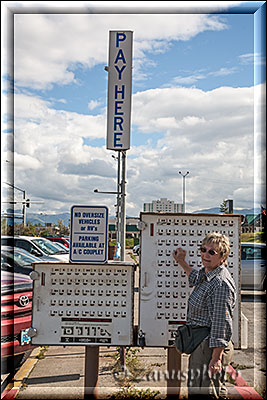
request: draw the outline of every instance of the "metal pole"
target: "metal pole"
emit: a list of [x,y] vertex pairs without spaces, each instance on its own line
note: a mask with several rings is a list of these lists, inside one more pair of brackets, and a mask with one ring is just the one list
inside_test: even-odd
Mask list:
[[120,151],[118,151],[118,168],[117,185],[117,193],[118,191],[117,198],[117,232],[116,239],[117,237],[117,242],[120,243],[120,210],[121,204],[120,191],[120,173],[121,175],[120,168],[121,163],[120,156]]
[[99,346],[85,346],[85,363],[84,396],[84,400],[98,399],[98,393],[97,389],[98,383],[99,361]]
[[185,214],[185,176],[183,176],[183,208]]
[[181,353],[177,352],[176,348],[174,347],[168,347],[167,354],[167,368],[168,372],[167,387],[167,399],[178,399],[180,394],[181,384],[181,368],[182,358]]
[[[121,198],[120,219],[120,234],[121,256],[121,261],[125,261],[125,237],[126,217],[125,219],[126,213],[126,152],[122,150],[122,170],[121,191]],[[126,361],[126,349],[123,345],[120,348],[120,364],[123,370],[125,369]]]
[[23,225],[25,228],[26,224],[26,191],[23,191]]
[[181,171],[179,171],[179,174],[182,175],[183,179],[183,211],[185,214],[185,179],[186,177],[189,173],[189,171],[188,171],[184,174],[183,175]]
[[121,247],[121,261],[125,261],[125,245],[126,217],[126,167],[126,152],[122,150],[122,170],[121,191],[121,208],[120,212],[121,216],[121,228],[120,233],[121,231],[121,243],[120,241]]

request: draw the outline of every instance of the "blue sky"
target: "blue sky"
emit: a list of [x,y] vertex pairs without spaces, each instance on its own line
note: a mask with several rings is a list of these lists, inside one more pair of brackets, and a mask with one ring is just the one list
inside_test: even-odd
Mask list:
[[[153,14],[147,15],[141,11],[135,14],[80,13],[58,14],[45,13],[47,3],[17,2],[14,6],[19,10],[34,6],[39,11],[34,14],[16,14],[14,20],[14,67],[15,75],[14,154],[10,146],[13,136],[12,127],[5,121],[2,127],[3,160],[14,160],[14,183],[25,190],[29,198],[44,203],[32,204],[31,212],[68,212],[73,204],[106,204],[113,216],[115,197],[92,193],[95,187],[101,190],[116,190],[117,167],[112,155],[116,153],[106,149],[106,116],[108,76],[104,69],[108,58],[108,30],[133,30],[134,34],[131,148],[127,153],[127,215],[138,216],[145,203],[164,197],[182,203],[182,181],[177,170],[189,170],[190,174],[187,178],[187,212],[219,206],[224,199],[233,198],[235,208],[257,207],[266,200],[261,196],[265,181],[261,166],[264,157],[262,143],[257,139],[263,128],[254,125],[254,104],[261,101],[265,81],[257,81],[255,87],[254,70],[257,62],[265,69],[265,53],[255,56],[254,33],[255,18],[253,14],[241,13],[244,7],[256,6],[255,2],[212,2],[212,14],[208,14],[205,1],[196,3],[204,12],[194,14],[193,2],[165,2],[165,11],[170,5],[178,10],[183,3],[191,13]],[[85,5],[93,10],[97,7],[107,7],[105,2],[75,2],[75,8]],[[3,90],[2,99],[7,103],[11,95],[10,91]],[[125,7],[133,11],[136,2],[124,2]],[[6,109],[2,119],[8,121],[10,110]],[[2,45],[3,54],[9,55],[11,50]],[[240,10],[240,14],[231,13],[231,7]],[[8,176],[8,161],[3,168]],[[13,69],[8,64],[7,75]],[[7,9],[12,2],[4,2]],[[69,13],[73,6],[70,1]]]

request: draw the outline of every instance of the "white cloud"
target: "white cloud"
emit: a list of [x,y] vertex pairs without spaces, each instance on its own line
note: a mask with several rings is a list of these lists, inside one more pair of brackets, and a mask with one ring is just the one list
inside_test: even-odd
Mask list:
[[199,73],[197,72],[191,75],[185,76],[180,76],[174,77],[172,81],[174,84],[183,85],[192,85],[196,83],[200,80],[206,79],[212,77],[224,76],[231,75],[238,72],[238,68],[236,67],[226,68],[228,67],[223,67],[216,71],[212,71],[204,73]]
[[30,170],[37,170],[41,168],[42,166],[41,162],[37,159],[28,155],[24,155],[15,153],[14,156],[14,163],[16,167],[16,170],[20,170],[24,171],[25,169],[29,171],[31,173],[32,171]]
[[[253,118],[254,88],[235,88],[226,87],[206,92],[198,89],[188,88],[169,88],[141,91],[133,96],[133,108],[132,115],[133,125],[132,136],[137,130],[153,138],[154,133],[161,132],[160,138],[154,140],[154,146],[150,140],[141,146],[132,146],[127,154],[127,213],[136,216],[142,209],[144,203],[163,196],[182,203],[182,182],[178,170],[189,170],[190,174],[187,178],[187,210],[191,211],[220,204],[223,199],[231,197],[242,207],[253,201]],[[16,151],[15,172],[15,180],[24,186],[32,197],[45,200],[44,208],[66,211],[74,204],[106,204],[114,215],[115,196],[109,195],[94,194],[93,190],[97,188],[102,191],[113,191],[117,189],[116,161],[111,158],[112,153],[103,147],[92,147],[85,143],[84,138],[103,137],[104,115],[83,115],[53,109],[50,103],[36,97],[17,94],[15,104],[17,117],[15,147]],[[247,196],[242,199],[244,192]]]
[[[52,14],[15,14],[14,25],[14,50],[15,80],[17,86],[25,86],[37,89],[51,88],[54,83],[64,85],[75,82],[78,84],[75,77],[75,69],[79,66],[90,68],[100,63],[107,63],[108,47],[108,31],[114,29],[118,29],[118,16],[112,14],[108,15],[100,14],[65,14],[60,15]],[[221,30],[227,27],[218,16],[201,14],[189,14],[185,16],[181,14],[169,14],[165,15],[157,14],[141,14],[129,15],[125,14],[120,20],[120,29],[134,30],[134,58],[144,60],[149,52],[167,51],[169,41],[188,40],[201,32],[209,30]]]
[[95,100],[91,100],[88,104],[88,108],[89,110],[93,110],[93,109],[97,108],[97,107],[102,105],[102,102]]
[[261,66],[266,65],[266,56],[263,55],[265,54],[255,53],[249,53],[247,54],[243,54],[239,56],[240,63],[244,65],[254,64],[256,66]]

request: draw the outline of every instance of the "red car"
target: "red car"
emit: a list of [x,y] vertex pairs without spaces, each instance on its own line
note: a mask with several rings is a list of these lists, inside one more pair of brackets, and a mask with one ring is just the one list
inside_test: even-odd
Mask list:
[[70,246],[70,243],[68,238],[62,237],[56,237],[58,236],[52,237],[47,237],[47,236],[44,238],[48,239],[53,242],[59,243],[63,245],[67,248],[71,247]]
[[30,338],[27,334],[27,329],[31,327],[32,311],[32,279],[28,276],[23,274],[6,271],[1,270],[1,355],[1,366],[3,373],[9,372],[20,366],[30,353],[34,347],[30,343]]

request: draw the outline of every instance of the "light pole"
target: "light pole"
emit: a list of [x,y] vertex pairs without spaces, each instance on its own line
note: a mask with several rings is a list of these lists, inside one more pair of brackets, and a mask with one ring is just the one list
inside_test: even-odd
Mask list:
[[189,174],[189,171],[188,171],[184,174],[181,173],[183,172],[179,171],[179,173],[183,178],[183,211],[185,214],[185,179],[188,174]]
[[[23,222],[23,226],[26,226],[26,191],[19,188],[15,186],[14,185],[7,182],[4,182],[4,183],[13,188],[23,193],[22,208]],[[15,204],[18,202],[13,202],[13,204]],[[12,203],[11,201],[10,203]],[[14,212],[13,213],[14,215]]]

